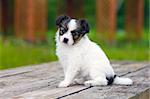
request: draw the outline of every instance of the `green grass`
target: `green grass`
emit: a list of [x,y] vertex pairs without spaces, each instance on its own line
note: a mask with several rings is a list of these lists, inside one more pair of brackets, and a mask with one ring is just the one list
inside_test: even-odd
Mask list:
[[110,59],[115,60],[128,60],[132,61],[130,60],[134,61],[132,60],[137,61],[142,61],[147,60],[147,62],[150,54],[148,51],[148,48],[139,47],[136,45],[126,45],[123,47],[104,47],[104,50]]
[[26,43],[23,41],[19,41],[19,43],[7,41],[4,43],[0,42],[0,69],[3,69],[12,68],[25,65],[36,64],[47,62],[53,61],[57,59],[56,58],[54,52],[54,48],[50,48],[50,46],[48,45],[43,45],[39,44],[35,45]]
[[[17,40],[13,38],[10,38],[3,42],[2,43],[2,39],[0,39],[0,69],[5,69],[17,67],[27,65],[45,63],[43,62],[48,62],[52,61],[57,60],[55,53],[54,32],[49,32],[47,33],[48,41],[47,43],[39,43],[41,42],[34,44],[28,43],[22,40]],[[121,35],[117,35],[117,42],[111,45],[104,43],[100,40],[99,39],[95,31],[91,31],[91,33],[89,33],[89,37],[94,41],[98,43],[105,52],[107,56],[108,56],[110,60],[120,60],[139,61],[148,61],[149,59],[150,53],[148,45],[149,43],[149,37],[148,33],[145,33],[143,37],[141,42],[127,42],[123,40],[125,39],[124,37],[121,33]]]
[[149,36],[149,30],[145,30],[142,32],[144,32],[140,41],[127,41],[127,38],[125,34],[127,34],[123,31],[120,31],[116,33],[116,39],[115,43],[114,43],[111,45],[105,42],[105,44],[103,41],[99,40],[99,38],[96,32],[92,30],[89,34],[89,35],[91,39],[99,44],[109,58],[109,59],[114,60],[122,60],[139,61],[149,61],[150,58],[149,43],[150,34]]

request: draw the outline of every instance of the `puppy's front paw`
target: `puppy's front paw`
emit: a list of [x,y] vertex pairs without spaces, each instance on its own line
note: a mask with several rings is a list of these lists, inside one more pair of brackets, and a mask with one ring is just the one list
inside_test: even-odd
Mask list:
[[69,82],[65,81],[61,81],[58,86],[59,87],[68,87],[69,86]]
[[93,86],[92,81],[86,81],[85,80],[84,85],[88,87]]
[[82,78],[78,79],[75,79],[74,82],[76,84],[84,84],[84,79]]

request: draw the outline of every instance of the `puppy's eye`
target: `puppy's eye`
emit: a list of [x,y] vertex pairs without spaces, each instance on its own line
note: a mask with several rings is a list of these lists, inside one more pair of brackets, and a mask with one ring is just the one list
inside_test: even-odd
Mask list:
[[59,31],[59,34],[61,35],[65,34],[61,31]]
[[71,32],[73,36],[78,35],[78,32],[75,31],[71,31]]
[[78,39],[79,35],[80,34],[76,31],[71,31],[72,35],[74,39]]
[[65,31],[65,28],[61,27],[60,29],[61,31]]
[[60,29],[60,35],[63,35],[66,31],[67,33],[67,29],[66,29],[62,27]]

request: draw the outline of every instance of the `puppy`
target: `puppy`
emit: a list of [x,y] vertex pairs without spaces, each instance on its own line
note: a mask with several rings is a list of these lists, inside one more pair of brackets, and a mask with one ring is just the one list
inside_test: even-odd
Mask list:
[[63,69],[65,77],[63,81],[62,80],[58,86],[59,87],[67,87],[73,83],[82,84],[86,86],[109,85],[114,84],[130,85],[133,83],[131,79],[127,78],[123,78],[116,76],[112,67],[107,57],[100,47],[95,43],[90,40],[87,35],[88,32],[89,34],[89,26],[86,20],[69,18],[71,17],[63,15],[57,18],[56,23],[58,29],[56,33],[56,55],[58,56],[59,60],[59,61],[63,67]]

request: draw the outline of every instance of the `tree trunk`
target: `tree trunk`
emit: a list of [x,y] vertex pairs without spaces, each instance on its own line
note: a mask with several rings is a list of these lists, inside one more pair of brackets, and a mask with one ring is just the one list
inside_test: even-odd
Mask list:
[[84,6],[84,0],[67,0],[61,1],[63,0],[58,0],[58,15],[65,14],[70,16],[74,18],[83,18],[84,16],[84,8],[83,10]]
[[100,38],[105,41],[109,41],[109,43],[112,43],[114,41],[116,29],[116,9],[117,11],[116,6],[117,6],[116,3],[117,3],[116,0],[96,0],[96,26],[97,30],[100,34],[99,35]]
[[125,13],[126,11],[125,22],[125,29],[127,33],[127,36],[129,41],[134,40],[140,40],[142,35],[143,22],[144,8],[144,3],[143,5],[144,1],[142,0],[126,0],[126,6]]
[[20,38],[20,30],[19,32],[20,28],[20,20],[19,22],[20,18],[20,8],[21,4],[20,6],[20,0],[15,0],[15,7],[14,5],[15,9],[14,7],[15,12],[14,17],[14,21],[15,25],[14,23],[15,29],[15,36],[18,38]]
[[1,19],[1,27],[3,35],[3,38],[5,38],[7,34],[8,22],[8,1],[6,0],[1,0],[0,4],[1,2],[1,16],[2,14]]
[[34,31],[35,33],[34,28],[35,28],[34,25],[34,0],[26,0],[27,2],[27,9],[28,7],[27,14],[27,40],[33,42],[35,39]]
[[37,39],[42,40],[40,41],[44,41],[46,37],[45,38],[45,34],[47,29],[47,22],[48,24],[47,19],[48,21],[47,16],[48,16],[47,13],[47,0],[34,0],[36,1],[34,9],[35,9],[34,20],[35,20],[34,23],[35,27],[35,31]]

